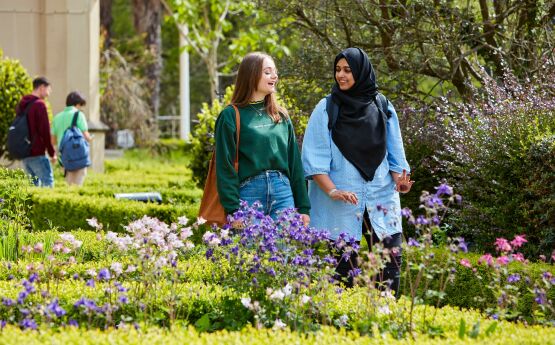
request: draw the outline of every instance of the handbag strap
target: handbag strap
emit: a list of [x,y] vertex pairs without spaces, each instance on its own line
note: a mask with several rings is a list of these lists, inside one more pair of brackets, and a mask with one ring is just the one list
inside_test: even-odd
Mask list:
[[232,104],[233,107],[235,111],[236,125],[236,152],[234,164],[235,169],[238,173],[239,167],[239,151],[240,133],[241,123],[240,118],[240,114],[238,109],[237,106]]

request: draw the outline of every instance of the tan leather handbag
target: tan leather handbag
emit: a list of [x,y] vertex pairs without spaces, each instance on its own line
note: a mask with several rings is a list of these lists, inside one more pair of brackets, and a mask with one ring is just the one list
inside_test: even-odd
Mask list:
[[[215,152],[211,156],[207,178],[205,184],[203,195],[200,207],[199,216],[205,219],[208,224],[216,224],[221,227],[226,223],[226,214],[224,209],[220,202],[217,187]],[[238,160],[240,132],[240,114],[238,108],[234,105],[232,105],[235,111],[236,125],[236,143],[237,141],[234,165],[235,169],[238,173],[239,164]]]

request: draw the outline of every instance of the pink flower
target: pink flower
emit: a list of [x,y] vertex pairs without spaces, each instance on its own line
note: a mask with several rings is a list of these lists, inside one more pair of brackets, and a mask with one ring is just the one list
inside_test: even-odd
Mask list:
[[512,254],[512,258],[516,261],[518,261],[523,263],[527,262],[526,261],[522,253],[514,253],[516,254]]
[[487,253],[483,255],[482,255],[478,261],[479,264],[483,264],[484,263],[488,265],[488,266],[492,266],[493,264],[493,258],[491,254]]
[[497,263],[501,265],[507,265],[509,262],[510,261],[508,257],[506,256],[502,256],[497,258]]
[[510,246],[509,241],[503,238],[497,238],[495,242],[496,249],[501,252],[510,252],[512,249],[511,244]]
[[514,249],[516,249],[520,247],[525,243],[528,242],[525,238],[525,237],[524,233],[523,235],[516,235],[514,239],[510,242]]
[[460,262],[460,264],[468,268],[471,268],[472,266],[468,260],[466,259],[461,259]]
[[555,249],[552,253],[552,256],[551,257],[554,262],[555,260]]

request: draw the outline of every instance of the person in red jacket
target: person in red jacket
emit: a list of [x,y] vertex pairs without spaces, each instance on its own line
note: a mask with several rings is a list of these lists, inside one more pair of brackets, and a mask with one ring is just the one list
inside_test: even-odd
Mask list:
[[24,168],[27,174],[31,176],[33,182],[36,186],[49,187],[53,187],[54,183],[53,170],[48,159],[45,154],[46,151],[54,164],[57,160],[56,152],[51,141],[51,133],[47,109],[46,105],[44,101],[50,94],[51,88],[49,81],[43,77],[38,77],[33,80],[33,92],[29,95],[25,95],[19,103],[16,109],[16,114],[22,114],[24,110],[30,104],[28,115],[28,119],[29,133],[32,144],[30,156],[22,160]]

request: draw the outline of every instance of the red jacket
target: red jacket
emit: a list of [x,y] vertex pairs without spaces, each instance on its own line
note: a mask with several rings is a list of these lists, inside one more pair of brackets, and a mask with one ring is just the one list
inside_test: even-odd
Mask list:
[[32,143],[31,152],[31,156],[40,156],[45,154],[46,150],[51,158],[55,155],[55,150],[51,142],[51,133],[47,109],[43,100],[33,95],[25,95],[16,108],[16,113],[20,116],[31,101],[36,100],[29,110],[28,113],[28,123],[30,136]]

